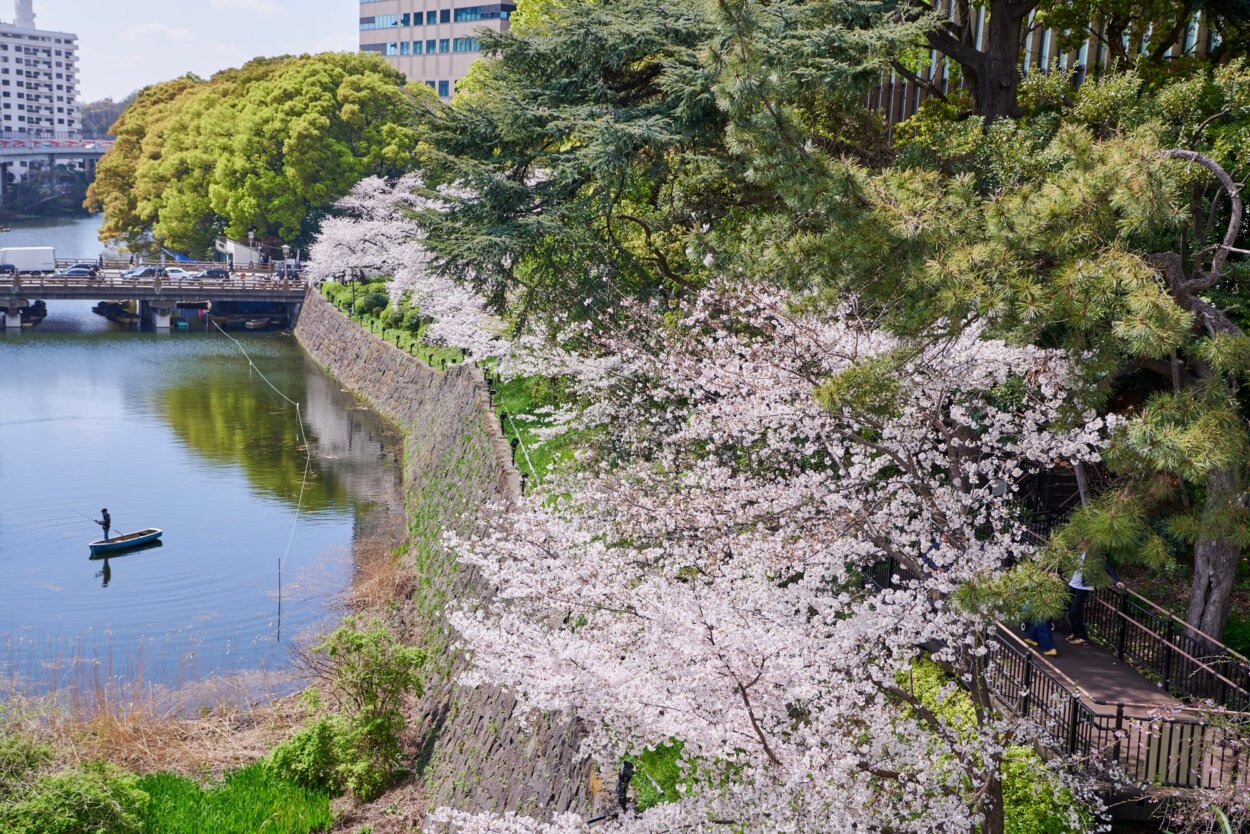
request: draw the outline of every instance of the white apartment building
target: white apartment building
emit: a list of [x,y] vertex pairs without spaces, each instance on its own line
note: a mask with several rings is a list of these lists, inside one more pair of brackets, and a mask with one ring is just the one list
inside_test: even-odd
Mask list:
[[483,27],[502,32],[508,28],[516,3],[477,3],[473,0],[360,0],[360,50],[382,54],[411,81],[427,83],[444,101],[454,93],[456,84],[481,55],[477,35]]
[[78,79],[77,36],[73,34],[41,30],[36,27],[33,0],[15,0],[15,22],[0,24],[0,136],[33,136],[49,138],[77,138],[82,133],[78,103]]

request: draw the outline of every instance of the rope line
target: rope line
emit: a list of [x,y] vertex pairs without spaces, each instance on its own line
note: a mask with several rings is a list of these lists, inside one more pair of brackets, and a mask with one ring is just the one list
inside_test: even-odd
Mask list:
[[213,326],[236,345],[248,363],[250,368],[282,399],[296,408],[300,439],[306,455],[304,470],[296,507],[285,550],[278,562],[278,604],[279,608],[278,621],[278,639],[280,642],[281,616],[282,576],[283,568],[292,548],[294,536],[301,517],[303,500],[312,460],[311,450],[304,430],[301,404],[289,397],[273,384],[255,364],[241,342],[226,332],[217,322],[212,321]]

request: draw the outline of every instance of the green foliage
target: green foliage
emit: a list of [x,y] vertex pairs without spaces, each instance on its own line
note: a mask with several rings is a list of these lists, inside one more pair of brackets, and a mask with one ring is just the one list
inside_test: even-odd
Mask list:
[[312,789],[342,791],[343,784],[338,772],[341,747],[335,722],[328,718],[322,718],[302,729],[291,738],[278,746],[271,752],[268,763],[275,773],[295,783]]
[[18,787],[26,783],[31,775],[50,762],[52,755],[51,749],[25,734],[0,728],[0,797],[11,796]]
[[684,760],[684,745],[678,741],[645,751],[634,760],[635,771],[632,783],[635,793],[637,810],[641,812],[661,804],[673,802],[684,796],[685,787],[694,775],[693,766]]
[[1057,790],[1053,777],[1047,771],[1045,764],[1037,754],[1028,748],[1017,747],[1008,751],[1004,757],[1002,768],[1006,834],[1079,834],[1093,829],[1093,817],[1087,810],[1076,806],[1069,790]]
[[149,795],[141,789],[136,778],[106,764],[89,764],[80,769],[41,776],[16,792],[6,801],[0,801],[0,829],[9,834],[141,834],[144,816],[149,804]]
[[852,366],[816,389],[815,396],[822,406],[831,412],[839,413],[845,410],[885,417],[898,409],[898,395],[897,364],[891,357],[881,356]]
[[[1068,789],[1060,790],[1041,758],[1033,750],[1023,747],[1013,747],[1004,752],[1001,768],[1007,834],[1082,834],[1093,829],[1094,817],[1088,810],[1078,804]],[[951,727],[970,726],[976,721],[975,710],[968,694],[946,675],[939,665],[928,660],[918,660],[900,684]]]
[[349,792],[365,801],[376,796],[389,784],[399,764],[399,734],[404,727],[403,700],[409,693],[422,693],[421,672],[427,662],[424,650],[402,645],[386,625],[377,619],[364,621],[351,617],[313,650],[323,696],[335,714],[317,721],[274,750],[268,765],[278,776],[312,788]]
[[142,830],[143,834],[276,834],[305,834],[328,831],[333,822],[328,795],[282,781],[263,765],[257,764],[229,774],[221,784],[206,789],[192,781],[170,774],[157,774],[143,777],[138,784],[151,798]]
[[241,240],[253,229],[260,239],[305,245],[323,212],[365,175],[396,175],[412,168],[422,92],[406,89],[404,77],[376,55],[331,53],[249,61],[243,68],[222,71],[206,82],[192,75],[144,89],[117,121],[117,143],[100,162],[97,178],[88,195],[87,207],[106,213],[101,236],[139,249],[154,242],[201,256],[211,250],[214,237],[222,232]]
[[571,405],[571,396],[560,380],[536,376],[512,379],[497,387],[494,400],[497,413],[509,415],[503,422],[503,433],[510,442],[514,438],[519,441],[516,463],[519,469],[536,482],[541,480],[552,468],[573,459],[573,451],[578,445],[587,441],[590,436],[586,430],[568,430],[551,437],[544,437],[542,433],[552,425],[550,414],[553,409]]
[[1089,582],[1100,587],[1111,583],[1103,565],[1139,564],[1157,571],[1167,570],[1172,561],[1164,542],[1151,526],[1143,503],[1130,493],[1108,492],[1075,510],[1065,525],[1053,534],[1046,550],[1048,564],[1054,565],[1062,576],[1070,576],[1078,567]]
[[357,297],[354,310],[358,316],[375,316],[388,308],[389,300],[385,292],[367,292]]

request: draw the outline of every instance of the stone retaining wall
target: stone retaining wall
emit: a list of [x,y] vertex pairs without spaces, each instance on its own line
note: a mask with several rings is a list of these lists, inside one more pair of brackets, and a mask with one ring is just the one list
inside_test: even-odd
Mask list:
[[442,611],[447,600],[480,601],[490,593],[474,571],[459,568],[440,543],[444,528],[465,532],[520,494],[520,476],[511,464],[511,452],[491,409],[484,380],[476,368],[464,364],[440,373],[355,324],[315,290],[304,305],[295,332],[302,345],[321,366],[399,428],[405,436],[405,501],[408,518],[407,558],[415,571],[417,589],[405,609],[406,626],[447,661],[428,683],[416,756],[429,807],[450,806],[466,810],[515,811],[546,817],[566,810],[588,813],[593,802],[591,766],[577,753],[580,735],[574,722],[557,719],[533,720],[527,728],[520,728],[513,697],[496,688],[465,688],[453,683],[465,660],[451,647],[453,640]]

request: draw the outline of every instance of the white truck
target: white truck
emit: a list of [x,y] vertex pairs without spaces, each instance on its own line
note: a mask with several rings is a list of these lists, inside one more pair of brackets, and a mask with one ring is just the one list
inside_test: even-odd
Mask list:
[[18,247],[16,248],[0,248],[0,264],[6,264],[14,266],[17,272],[24,274],[51,274],[56,272],[57,267],[54,247]]

